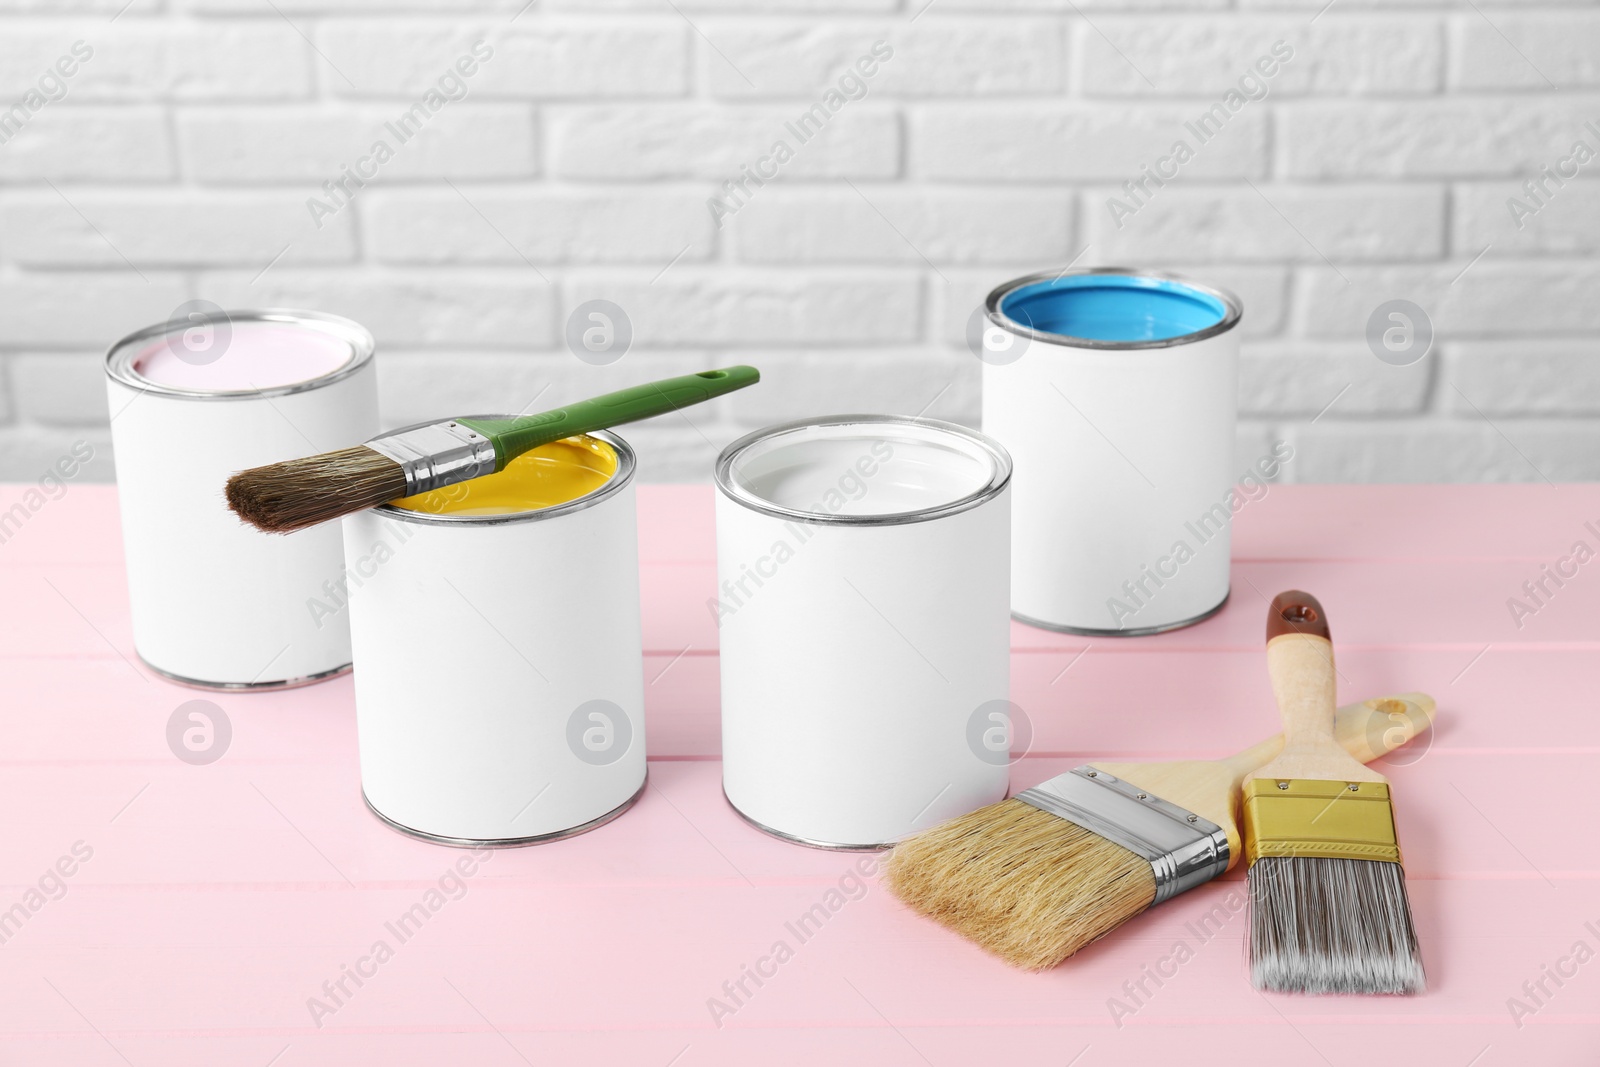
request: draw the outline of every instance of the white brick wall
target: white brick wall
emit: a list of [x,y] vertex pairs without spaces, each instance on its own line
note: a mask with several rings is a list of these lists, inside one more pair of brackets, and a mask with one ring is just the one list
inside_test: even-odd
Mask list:
[[[1600,153],[1600,0],[674,0],[12,0],[0,0],[0,117],[81,41],[93,51],[0,148],[0,479],[29,479],[79,437],[109,457],[99,355],[112,340],[198,297],[227,306],[305,306],[353,316],[378,335],[385,418],[396,424],[447,414],[554,404],[644,378],[745,361],[764,367],[766,384],[687,414],[633,429],[648,479],[704,480],[717,448],[747,428],[803,415],[852,409],[915,412],[975,422],[980,368],[963,343],[967,316],[998,281],[1074,261],[1171,267],[1230,288],[1244,298],[1240,452],[1294,442],[1290,481],[1600,479],[1600,158],[1547,192],[1519,228],[1506,203],[1583,141]],[[1294,52],[1164,186],[1119,221],[1107,207],[1281,40]],[[594,368],[566,350],[564,324],[578,303],[599,297],[623,306],[634,327],[633,349],[617,364]],[[1407,368],[1379,362],[1364,340],[1372,310],[1399,297],[1424,307],[1437,334],[1431,354]],[[316,225],[306,204],[384,139],[395,151],[348,205]],[[706,205],[783,139],[795,155],[720,224]],[[895,49],[843,87],[851,98],[805,144],[789,129],[879,41]],[[442,80],[451,100],[402,145],[387,129]],[[481,39],[494,55],[456,67]]]

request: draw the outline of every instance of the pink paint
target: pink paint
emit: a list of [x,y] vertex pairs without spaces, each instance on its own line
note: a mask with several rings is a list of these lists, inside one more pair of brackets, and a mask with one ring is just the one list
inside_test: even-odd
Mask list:
[[354,353],[349,343],[338,337],[301,326],[273,323],[234,323],[226,329],[231,332],[224,344],[222,328],[198,327],[167,335],[142,349],[131,362],[135,372],[152,383],[190,390],[221,392],[281,387],[322,377],[349,363]]

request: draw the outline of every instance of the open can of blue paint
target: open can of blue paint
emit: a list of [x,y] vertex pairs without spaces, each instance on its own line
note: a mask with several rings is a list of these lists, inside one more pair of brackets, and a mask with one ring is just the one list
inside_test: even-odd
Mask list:
[[986,299],[983,347],[983,429],[1006,447],[1014,460],[1011,603],[1013,617],[1033,625],[1074,634],[1133,636],[1189,626],[1219,611],[1229,595],[1231,517],[1236,507],[1234,459],[1241,303],[1229,292],[1161,272],[1115,268],[1094,268],[1025,276],[994,289]]

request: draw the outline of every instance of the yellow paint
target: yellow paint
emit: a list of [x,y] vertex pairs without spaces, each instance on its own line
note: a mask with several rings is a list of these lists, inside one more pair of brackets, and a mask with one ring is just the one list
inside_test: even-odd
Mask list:
[[396,507],[419,512],[476,516],[512,514],[551,507],[580,498],[604,486],[617,472],[616,452],[602,440],[584,435],[553,442],[519,456],[498,473],[394,501]]

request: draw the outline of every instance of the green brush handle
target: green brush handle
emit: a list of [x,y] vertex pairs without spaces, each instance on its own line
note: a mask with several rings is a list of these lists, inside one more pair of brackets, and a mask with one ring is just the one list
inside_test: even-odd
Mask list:
[[647,383],[575,403],[552,411],[513,419],[484,419],[460,418],[455,421],[486,436],[495,446],[497,473],[512,460],[536,447],[575,435],[608,428],[664,414],[697,404],[756,383],[761,376],[755,367],[740,365]]

